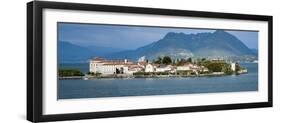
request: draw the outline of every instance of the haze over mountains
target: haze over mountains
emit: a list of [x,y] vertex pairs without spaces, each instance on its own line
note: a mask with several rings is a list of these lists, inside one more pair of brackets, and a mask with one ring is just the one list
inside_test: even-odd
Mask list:
[[93,46],[95,45],[89,46],[81,46],[71,43],[64,41],[59,41],[59,45],[58,52],[59,57],[58,57],[60,62],[64,63],[79,62],[85,62],[91,58],[94,57],[101,56],[105,56],[105,55],[114,53],[122,51],[122,49],[113,48],[107,47]]
[[212,33],[205,33],[189,34],[169,32],[161,39],[152,43],[138,48],[134,50],[129,50],[121,51],[121,49],[105,48],[93,46],[89,47],[84,47],[69,43],[60,41],[59,50],[60,60],[61,62],[70,61],[87,61],[89,58],[97,56],[103,57],[111,59],[127,59],[136,60],[141,57],[144,56],[149,59],[154,59],[158,57],[167,55],[173,58],[203,57],[211,57],[248,56],[254,56],[258,54],[255,51],[250,49],[241,41],[236,37],[227,32],[220,30],[218,30]]

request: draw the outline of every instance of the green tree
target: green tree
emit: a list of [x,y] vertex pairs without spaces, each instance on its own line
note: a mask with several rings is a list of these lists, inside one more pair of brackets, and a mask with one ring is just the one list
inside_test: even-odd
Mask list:
[[168,56],[164,56],[162,60],[162,63],[167,65],[172,63],[172,59]]
[[59,71],[59,75],[60,77],[69,76],[84,76],[84,75],[81,71],[74,69],[60,69]]
[[185,59],[181,59],[177,61],[176,64],[178,66],[184,65],[186,62],[186,60]]
[[200,66],[203,65],[203,64],[206,60],[206,58],[201,58],[203,59],[198,59],[197,63],[196,64]]
[[240,65],[236,63],[235,66],[235,72],[237,73],[239,73],[237,72],[241,70],[241,66]]
[[206,62],[204,66],[208,68],[210,71],[215,72],[223,72],[224,63],[210,62]]
[[93,72],[89,72],[86,74],[93,76],[100,76],[101,74],[102,73],[96,72],[97,73]]
[[187,61],[187,62],[191,63],[192,62],[192,58],[188,58]]
[[231,65],[229,64],[224,64],[224,67],[223,65],[222,71],[226,74],[231,75],[229,74],[233,74],[233,72],[231,68]]
[[152,63],[161,64],[162,62],[162,58],[160,57],[158,57],[157,60],[156,60]]

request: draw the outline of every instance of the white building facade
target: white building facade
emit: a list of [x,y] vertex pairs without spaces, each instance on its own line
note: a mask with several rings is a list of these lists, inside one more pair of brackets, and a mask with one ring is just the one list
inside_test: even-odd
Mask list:
[[97,58],[90,60],[90,67],[89,65],[90,70],[89,71],[94,73],[109,74],[127,74],[131,73],[129,71],[129,66],[133,64],[132,62],[129,62],[125,59],[124,61],[118,60],[107,60],[100,58]]
[[179,71],[185,71],[192,70],[193,67],[194,69],[194,65],[190,64],[184,64],[186,65],[179,66],[178,65],[176,69]]
[[236,70],[236,63],[231,63],[231,70],[234,71]]
[[145,72],[154,72],[154,66],[152,64],[149,64],[145,65]]
[[162,66],[156,67],[155,72],[167,72],[172,71],[172,66],[170,65],[166,65],[168,66]]

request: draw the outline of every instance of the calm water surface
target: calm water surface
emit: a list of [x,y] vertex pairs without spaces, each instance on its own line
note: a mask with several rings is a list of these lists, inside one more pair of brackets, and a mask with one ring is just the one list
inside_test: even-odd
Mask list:
[[[203,93],[227,92],[258,91],[258,64],[254,63],[243,63],[242,66],[248,68],[248,73],[236,76],[234,75],[227,76],[209,77],[200,77],[178,78],[144,78],[122,79],[106,79],[84,80],[58,80],[58,98],[61,99],[89,98],[108,97],[133,96],[158,95],[182,94]],[[79,69],[85,73],[88,71],[88,64],[61,64],[60,67],[63,68],[72,68]]]

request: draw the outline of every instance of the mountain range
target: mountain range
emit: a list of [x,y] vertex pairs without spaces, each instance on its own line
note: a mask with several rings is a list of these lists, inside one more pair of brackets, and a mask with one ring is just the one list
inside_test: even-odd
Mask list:
[[257,54],[250,49],[241,41],[236,37],[227,32],[220,30],[218,30],[212,33],[205,33],[189,34],[170,32],[166,34],[163,38],[157,41],[142,47],[138,48],[134,50],[123,51],[106,56],[109,58],[119,58],[136,59],[142,56],[146,56],[147,59],[154,59],[159,56],[163,56],[167,55],[173,58],[177,58],[198,57],[207,57],[240,56],[255,55]]
[[91,58],[94,57],[101,56],[105,56],[106,54],[110,54],[122,51],[124,49],[113,48],[109,47],[93,46],[95,45],[87,46],[82,46],[74,44],[69,42],[63,41],[59,41],[58,48],[59,61],[63,63],[80,62],[85,62]]
[[69,60],[67,61],[80,60],[86,60],[92,57],[99,56],[104,57],[110,59],[127,59],[136,60],[144,55],[148,59],[154,59],[160,56],[169,56],[173,58],[203,57],[208,57],[241,56],[256,56],[258,51],[249,49],[245,44],[236,37],[229,33],[222,30],[218,30],[212,33],[204,33],[190,34],[170,32],[166,34],[163,38],[159,40],[138,48],[134,50],[125,50],[121,51],[121,49],[104,48],[95,46],[87,47],[78,46],[74,44],[72,44],[65,42],[61,42],[60,45],[59,54],[62,61]]

